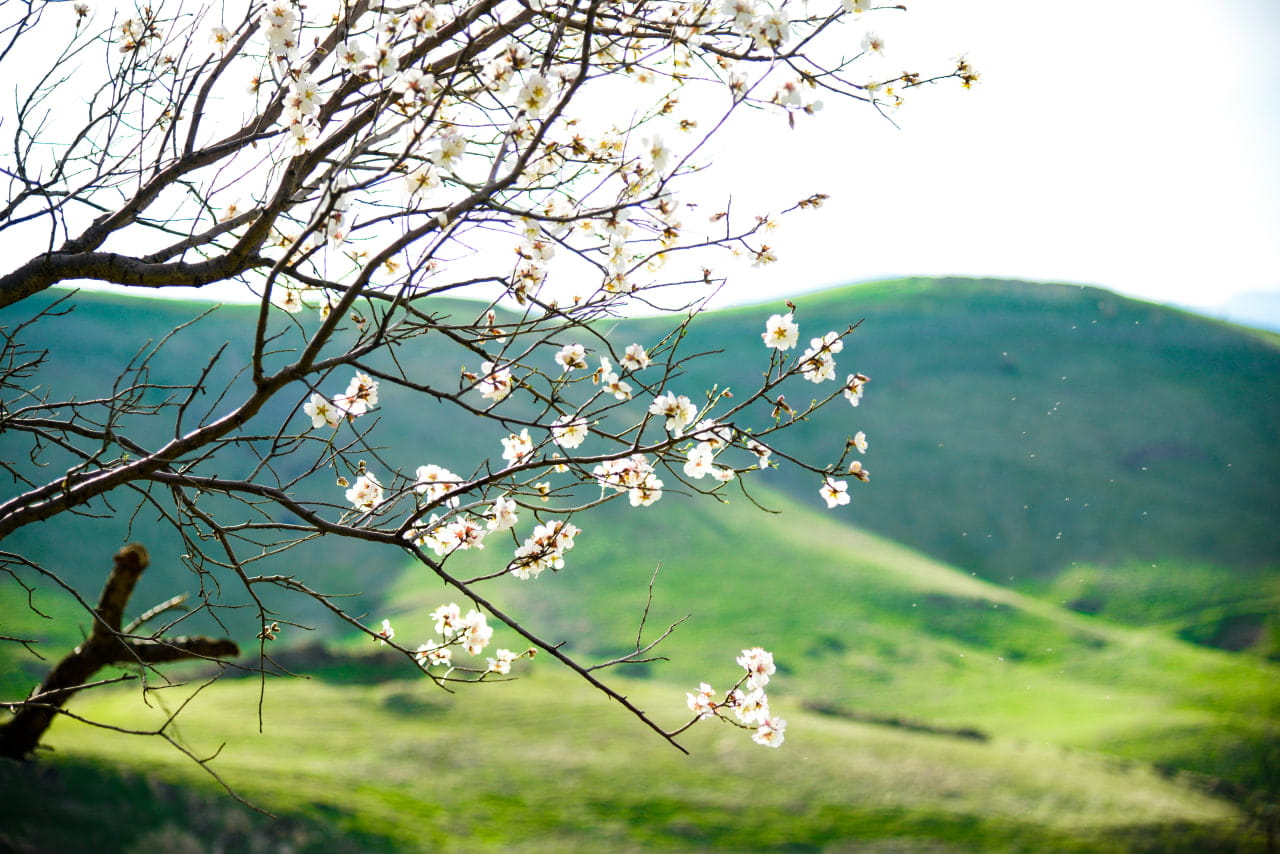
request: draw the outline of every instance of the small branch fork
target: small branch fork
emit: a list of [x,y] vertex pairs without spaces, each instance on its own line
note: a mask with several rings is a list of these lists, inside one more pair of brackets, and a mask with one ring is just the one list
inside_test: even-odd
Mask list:
[[42,682],[23,702],[11,705],[17,709],[12,719],[0,727],[0,756],[21,760],[31,755],[52,721],[74,694],[85,688],[133,678],[128,676],[92,681],[97,672],[110,665],[151,665],[189,659],[203,660],[233,658],[239,655],[238,646],[231,640],[197,636],[145,639],[130,638],[129,633],[147,620],[178,604],[172,599],[150,610],[122,631],[123,613],[139,578],[150,562],[146,549],[138,544],[129,544],[118,552],[94,613],[95,620],[88,638],[54,666]]

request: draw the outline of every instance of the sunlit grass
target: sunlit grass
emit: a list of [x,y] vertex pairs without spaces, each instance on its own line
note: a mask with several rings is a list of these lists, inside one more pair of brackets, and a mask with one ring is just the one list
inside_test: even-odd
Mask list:
[[[776,751],[753,745],[744,732],[706,721],[683,738],[693,755],[684,756],[641,728],[620,709],[560,672],[538,662],[535,675],[512,684],[480,686],[447,697],[424,680],[357,687],[281,681],[267,692],[263,734],[257,733],[257,686],[250,680],[224,681],[205,692],[180,721],[181,740],[203,754],[226,744],[213,766],[238,792],[272,810],[327,819],[337,830],[381,837],[388,848],[419,851],[695,850],[702,847],[735,850],[811,850],[891,839],[949,843],[992,850],[1125,850],[1135,835],[1163,827],[1171,840],[1179,827],[1226,839],[1236,837],[1238,816],[1231,807],[1162,778],[1143,765],[1124,765],[1020,739],[999,738],[988,743],[913,733],[804,713],[784,700],[780,710],[790,721],[786,745]],[[82,725],[61,721],[51,742],[63,753],[89,756],[208,788],[201,771],[159,740],[107,738]],[[135,692],[119,692],[81,704],[80,711],[131,724],[158,719],[160,711],[142,709]],[[650,681],[626,684],[628,695],[667,721],[685,716],[680,690]]]

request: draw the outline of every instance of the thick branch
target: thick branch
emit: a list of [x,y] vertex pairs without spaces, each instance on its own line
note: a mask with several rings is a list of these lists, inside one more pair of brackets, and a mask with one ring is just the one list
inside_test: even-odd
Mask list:
[[272,263],[268,258],[227,255],[201,262],[149,263],[129,256],[112,253],[55,253],[40,254],[11,273],[0,277],[0,308],[19,302],[60,282],[78,279],[87,279],[117,284],[154,288],[181,286],[196,287],[225,280],[254,267]]
[[121,637],[120,630],[124,611],[139,578],[150,562],[146,550],[140,544],[129,544],[115,555],[112,569],[95,610],[95,621],[88,638],[54,667],[10,721],[0,728],[0,755],[20,760],[30,755],[60,709],[76,692],[85,687],[99,670],[111,664],[151,664],[194,658],[234,657],[240,653],[234,641],[201,637],[182,637],[165,640],[129,641]]

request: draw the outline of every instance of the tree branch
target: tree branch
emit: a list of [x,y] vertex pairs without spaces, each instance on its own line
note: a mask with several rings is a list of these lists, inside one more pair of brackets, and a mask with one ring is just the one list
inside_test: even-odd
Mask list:
[[153,664],[193,658],[203,659],[233,657],[239,654],[238,645],[227,639],[216,640],[204,637],[181,637],[165,640],[130,641],[120,636],[123,614],[138,580],[150,561],[147,550],[139,544],[129,544],[118,552],[94,613],[95,620],[88,638],[54,666],[9,722],[0,727],[0,756],[21,760],[31,755],[56,715],[75,693],[88,686],[93,675],[106,666],[114,664]]

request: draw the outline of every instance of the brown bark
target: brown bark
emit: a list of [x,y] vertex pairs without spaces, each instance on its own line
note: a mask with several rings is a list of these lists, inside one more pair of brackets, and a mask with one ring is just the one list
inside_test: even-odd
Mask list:
[[88,638],[54,666],[9,722],[0,727],[0,756],[21,760],[31,755],[61,707],[102,668],[114,664],[152,664],[194,658],[213,658],[234,657],[240,653],[234,641],[201,637],[183,637],[146,641],[129,640],[120,636],[124,611],[140,576],[149,563],[148,551],[139,544],[129,544],[115,554],[112,569],[95,610],[95,620]]

